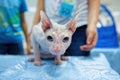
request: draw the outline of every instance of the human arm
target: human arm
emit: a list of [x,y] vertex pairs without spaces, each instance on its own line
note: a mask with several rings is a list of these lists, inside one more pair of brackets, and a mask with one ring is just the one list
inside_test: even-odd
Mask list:
[[20,17],[21,15],[21,22],[23,31],[25,36],[27,48],[27,54],[31,54],[31,50],[30,46],[31,48],[30,43],[28,34],[27,23],[26,22],[24,13],[21,13]]
[[40,21],[40,10],[44,10],[44,0],[38,0],[37,3],[37,7],[34,19],[30,33],[31,36],[32,30],[34,25],[38,24]]
[[85,45],[80,46],[80,49],[86,51],[90,51],[96,44],[98,35],[97,32],[97,28],[96,28],[99,15],[100,4],[100,0],[88,0],[88,24],[86,32],[87,40]]

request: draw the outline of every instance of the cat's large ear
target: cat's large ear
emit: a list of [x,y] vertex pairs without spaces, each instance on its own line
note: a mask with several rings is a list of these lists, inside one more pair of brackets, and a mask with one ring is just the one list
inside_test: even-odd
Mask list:
[[76,26],[77,20],[80,14],[79,12],[72,18],[74,19],[72,19],[66,24],[67,28],[73,32],[76,30]]
[[41,10],[40,12],[41,22],[45,32],[46,30],[50,29],[51,23],[49,18],[48,17],[44,12],[44,11]]

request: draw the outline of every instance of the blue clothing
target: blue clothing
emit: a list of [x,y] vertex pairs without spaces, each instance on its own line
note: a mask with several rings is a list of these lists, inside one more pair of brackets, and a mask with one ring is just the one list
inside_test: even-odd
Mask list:
[[83,45],[87,44],[86,43],[86,39],[87,39],[86,35],[86,31],[87,25],[83,25],[83,26],[78,27],[72,37],[72,41],[70,45],[66,51],[65,54],[65,56],[89,56],[90,55],[90,51],[84,51],[80,50],[80,46]]
[[22,43],[12,44],[14,43],[4,44],[0,44],[0,54],[6,54],[19,55],[23,55],[24,53],[23,43],[21,42]]
[[21,19],[20,14],[25,12],[26,10],[27,12],[27,8],[26,1],[24,0],[0,0],[0,43],[21,43],[23,40],[23,33],[21,23]]

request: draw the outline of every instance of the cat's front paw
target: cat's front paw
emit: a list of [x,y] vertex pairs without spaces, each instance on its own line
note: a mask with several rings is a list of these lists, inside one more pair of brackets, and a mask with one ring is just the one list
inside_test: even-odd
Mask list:
[[35,66],[40,66],[41,65],[41,61],[39,60],[35,60],[34,62]]
[[29,57],[28,62],[34,62],[34,58],[30,58]]
[[55,64],[57,65],[61,65],[62,63],[62,61],[60,60],[55,60]]
[[61,56],[61,60],[66,61],[70,60],[69,59],[69,58],[65,56]]

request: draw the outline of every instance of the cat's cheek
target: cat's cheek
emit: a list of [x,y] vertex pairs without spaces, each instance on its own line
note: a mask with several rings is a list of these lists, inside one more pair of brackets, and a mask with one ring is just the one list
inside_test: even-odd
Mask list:
[[71,42],[72,41],[68,41],[70,42],[64,43],[65,48],[68,48],[70,46]]
[[47,41],[48,46],[49,45],[53,44],[53,42],[51,42]]
[[52,42],[51,42],[46,39],[45,40],[48,45],[52,44]]

